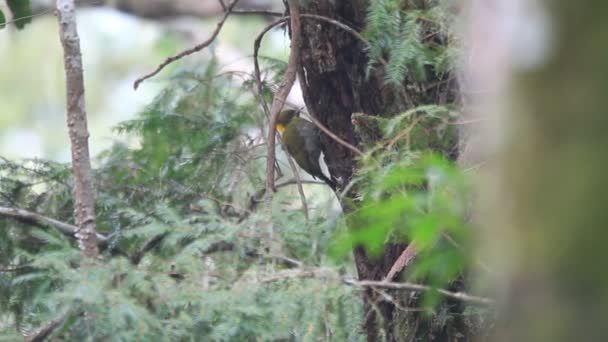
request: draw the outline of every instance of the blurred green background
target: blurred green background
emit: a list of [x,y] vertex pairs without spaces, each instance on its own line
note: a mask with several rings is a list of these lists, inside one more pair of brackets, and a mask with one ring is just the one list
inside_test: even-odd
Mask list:
[[[117,134],[111,130],[119,122],[130,119],[150,102],[176,70],[185,65],[196,65],[204,54],[215,53],[223,66],[228,70],[251,71],[253,45],[251,36],[241,32],[259,32],[265,25],[265,19],[258,17],[236,17],[229,19],[217,40],[210,48],[172,64],[157,76],[144,82],[136,92],[132,86],[134,80],[151,71],[167,57],[206,39],[215,27],[218,18],[212,17],[202,19],[186,18],[158,21],[143,19],[104,7],[78,9],[78,25],[83,56],[87,110],[90,135],[90,146],[93,157],[117,140],[124,141],[128,138]],[[62,50],[59,40],[56,18],[50,15],[36,16],[27,30],[18,30],[10,25],[0,32],[0,59],[8,62],[0,63],[0,156],[11,158],[44,158],[63,162],[70,160],[70,155],[65,118],[65,97]],[[283,58],[287,55],[288,40],[283,31],[278,30],[268,34],[261,49],[261,55]]]

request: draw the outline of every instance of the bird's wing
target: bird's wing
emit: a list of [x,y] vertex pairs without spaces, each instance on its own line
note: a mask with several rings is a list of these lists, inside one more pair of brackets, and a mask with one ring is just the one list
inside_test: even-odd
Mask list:
[[298,135],[302,137],[305,143],[305,148],[311,156],[312,158],[317,159],[320,152],[319,146],[320,146],[319,130],[314,124],[301,118],[301,122],[297,125]]
[[324,160],[324,155],[320,147],[320,130],[312,123],[303,119],[300,119],[304,122],[298,125],[298,134],[302,137],[305,142],[305,147],[307,151],[314,151],[314,153],[307,153],[308,164],[314,169],[309,173],[314,176],[323,176],[330,180],[331,176]]

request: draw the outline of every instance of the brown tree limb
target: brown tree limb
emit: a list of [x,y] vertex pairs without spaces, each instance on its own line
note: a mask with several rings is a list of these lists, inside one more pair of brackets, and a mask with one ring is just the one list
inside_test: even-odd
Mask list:
[[88,141],[89,134],[88,132],[85,105],[83,71],[79,37],[77,29],[74,0],[57,0],[56,5],[60,32],[59,36],[64,50],[64,65],[66,77],[67,111],[67,123],[71,145],[72,163],[72,171],[74,179],[74,184],[73,188],[75,217],[78,228],[75,235],[79,242],[79,246],[88,258],[97,258],[99,253],[96,238],[96,230],[95,201],[91,177],[91,168]]
[[43,326],[31,332],[23,335],[24,341],[29,342],[41,342],[46,340],[52,332],[56,330],[69,316],[69,313],[66,313],[50,321]]
[[133,86],[136,91],[141,82],[154,76],[160,72],[163,68],[172,63],[184,57],[194,53],[198,52],[207,47],[215,40],[222,28],[225,22],[231,13],[234,7],[238,2],[240,0],[234,0],[227,8],[222,19],[218,23],[211,36],[205,41],[189,49],[183,51],[176,55],[167,58],[167,59],[157,66],[157,68],[151,72],[139,78],[134,82]]
[[[262,31],[254,41],[254,79],[255,77],[258,92],[258,96],[265,114],[270,119],[271,116],[269,108],[263,96],[263,89],[258,58],[259,49],[262,39],[267,32],[274,27],[285,22],[289,18],[287,17],[270,24],[266,27]],[[294,175],[306,219],[308,220],[308,208],[301,181],[297,168],[290,156],[286,153],[288,157],[288,161]],[[279,141],[283,150],[286,151],[283,141],[279,137]]]
[[462,292],[454,292],[425,285],[405,282],[372,281],[370,280],[358,280],[351,278],[338,276],[334,270],[327,268],[301,268],[278,272],[259,279],[260,283],[271,283],[279,281],[295,279],[314,278],[337,280],[344,284],[358,288],[387,289],[407,291],[424,292],[435,291],[443,296],[459,300],[467,303],[479,305],[492,305],[496,302],[490,298],[472,295]]
[[[41,227],[51,227],[56,229],[65,235],[72,238],[76,238],[76,233],[79,227],[63,222],[29,211],[23,209],[15,208],[0,207],[0,216],[8,217],[27,224],[32,224]],[[108,238],[102,234],[96,233],[96,241],[101,245],[107,243]]]
[[275,94],[270,110],[267,155],[266,188],[271,190],[272,192],[276,191],[274,182],[275,146],[276,124],[278,116],[291,89],[296,79],[297,67],[299,60],[301,34],[301,30],[299,10],[299,4],[297,0],[287,0],[288,4],[290,16],[291,42],[290,56],[289,56],[287,68],[284,75],[283,81]]
[[348,285],[361,288],[378,288],[423,292],[435,291],[443,296],[455,299],[472,304],[483,305],[492,305],[496,302],[493,299],[489,298],[471,295],[463,292],[454,292],[443,289],[434,288],[430,286],[418,284],[403,282],[404,283],[396,282],[361,280],[348,279],[344,278],[343,282]]
[[145,241],[141,248],[130,257],[132,264],[137,265],[141,260],[145,254],[159,245],[169,233],[165,232],[157,235]]
[[395,276],[397,275],[411,263],[415,259],[417,252],[414,242],[410,242],[407,247],[396,260],[384,279],[385,282],[394,280]]

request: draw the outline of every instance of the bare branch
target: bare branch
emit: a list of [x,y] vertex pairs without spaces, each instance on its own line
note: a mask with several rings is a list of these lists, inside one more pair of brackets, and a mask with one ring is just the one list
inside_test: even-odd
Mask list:
[[[356,147],[339,137],[334,133],[317,120],[312,112],[308,116],[311,120],[318,128],[335,141],[340,144],[344,146],[356,154],[361,155],[363,155],[363,152]],[[302,90],[304,94],[304,88],[306,87],[302,87]],[[310,107],[309,110],[310,112]]]
[[270,111],[267,156],[266,188],[276,192],[274,181],[275,147],[276,123],[278,116],[291,89],[296,79],[297,65],[299,61],[300,47],[300,35],[301,29],[299,11],[299,5],[297,0],[288,0],[288,4],[290,13],[291,47],[287,68],[285,72],[283,81],[274,96]]
[[417,254],[416,248],[414,242],[410,242],[406,249],[402,253],[399,257],[395,262],[384,279],[384,281],[392,281],[395,277],[398,274],[414,260]]
[[234,7],[238,2],[240,0],[234,0],[227,8],[222,19],[218,23],[216,27],[211,36],[205,41],[197,45],[192,48],[185,50],[178,54],[173,56],[169,57],[163,62],[153,71],[139,78],[135,81],[133,86],[136,91],[139,85],[139,84],[145,80],[154,76],[159,73],[162,69],[171,63],[176,61],[184,57],[199,51],[207,47],[214,41],[221,30],[225,22],[231,13]]
[[132,264],[137,265],[141,260],[146,253],[158,246],[169,233],[165,232],[166,233],[159,234],[147,240],[140,249],[131,256],[131,260]]
[[[298,181],[295,179],[292,179],[285,181],[276,185],[276,188],[279,188],[284,187],[290,185],[298,184]],[[311,184],[326,185],[326,183],[320,181],[306,180],[300,180],[299,183],[304,184]]]
[[30,342],[41,342],[47,339],[51,333],[61,325],[68,317],[70,313],[66,313],[52,320],[43,326],[34,331],[28,333],[23,336],[25,341]]
[[291,279],[312,278],[335,278],[335,272],[329,269],[318,268],[320,269],[297,269],[282,271],[265,277],[259,280],[262,283],[271,283],[279,281]]
[[435,291],[443,296],[455,299],[472,304],[483,305],[493,305],[495,301],[490,298],[475,296],[462,292],[454,292],[425,285],[405,282],[393,282],[381,281],[361,280],[361,281],[346,277],[341,277],[333,270],[329,268],[319,268],[303,269],[299,269],[287,270],[270,275],[260,279],[260,283],[270,283],[285,280],[308,278],[318,278],[339,281],[344,284],[358,288],[387,289],[409,291],[424,292]]
[[[75,235],[78,229],[76,226],[63,222],[26,210],[15,208],[0,207],[0,216],[9,217],[24,223],[31,224],[42,227],[51,227],[56,229],[65,235],[76,239]],[[107,243],[108,238],[101,234],[97,233],[96,238],[99,244],[103,244]]]
[[85,107],[83,71],[79,37],[77,30],[74,0],[57,0],[56,5],[60,31],[60,38],[64,52],[64,65],[66,77],[67,111],[67,123],[71,145],[72,159],[72,171],[74,178],[74,184],[73,188],[75,217],[78,228],[75,235],[78,239],[80,248],[84,251],[85,256],[92,258],[97,258],[99,253],[96,238],[96,230],[95,201],[92,187],[90,158],[89,154],[87,121]]
[[[301,201],[302,205],[302,209],[304,213],[306,221],[308,222],[309,218],[308,207],[304,191],[303,192],[302,182],[299,173],[295,164],[291,156],[287,155],[287,158],[295,178],[298,191]],[[281,142],[282,147],[284,147],[282,141]]]
[[263,87],[260,72],[260,68],[258,58],[259,49],[261,44],[262,39],[267,32],[271,30],[271,29],[284,23],[290,18],[288,17],[284,17],[265,27],[259,34],[254,41],[254,51],[253,55],[254,65],[254,78],[255,78],[261,103],[264,111],[267,117],[270,117],[270,111],[266,102],[263,96]]
[[346,284],[356,287],[364,288],[368,287],[375,288],[381,288],[399,290],[414,291],[421,292],[436,291],[444,296],[473,304],[486,305],[492,305],[495,301],[489,298],[470,295],[463,292],[452,292],[447,290],[435,288],[425,285],[402,282],[404,283],[382,281],[362,280],[360,281],[346,278],[342,280]]

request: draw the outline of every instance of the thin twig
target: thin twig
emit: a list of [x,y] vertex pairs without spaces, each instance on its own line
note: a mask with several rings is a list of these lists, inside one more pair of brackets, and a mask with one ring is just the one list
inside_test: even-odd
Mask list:
[[176,55],[169,57],[163,62],[157,66],[155,70],[139,78],[135,81],[133,86],[136,91],[141,82],[154,76],[159,73],[162,69],[171,63],[191,54],[198,52],[207,47],[215,40],[222,28],[225,22],[231,13],[234,7],[239,0],[234,0],[227,8],[222,19],[218,23],[215,29],[210,37],[205,41],[189,49],[183,51]]
[[269,258],[273,258],[284,262],[291,265],[299,268],[303,267],[303,263],[299,261],[292,258],[287,257],[287,256],[276,254],[268,254],[268,255]]
[[454,292],[425,285],[403,282],[403,283],[379,281],[365,280],[343,279],[343,282],[348,285],[361,288],[366,288],[370,287],[400,290],[423,292],[435,291],[444,296],[473,304],[486,305],[492,305],[495,301],[490,298],[475,296],[462,292]]
[[419,122],[422,118],[421,116],[417,116],[412,122],[404,131],[400,133],[390,141],[387,145],[387,149],[390,150],[395,143],[399,140],[405,136],[406,136],[406,147],[409,151],[410,145],[410,134],[413,129]]
[[300,176],[296,166],[291,156],[287,155],[287,158],[295,178],[299,195],[301,200],[302,205],[302,209],[304,213],[306,221],[308,222],[309,220],[308,207],[304,191],[302,185]]
[[[466,252],[466,249],[461,245],[450,235],[446,232],[442,232],[442,235],[445,239],[447,241],[454,247],[463,252]],[[499,272],[498,272],[491,268],[484,262],[480,259],[479,258],[475,258],[475,263],[484,271],[491,274],[496,275],[501,273]]]
[[13,24],[18,21],[26,19],[30,19],[52,13],[54,12],[54,9],[51,8],[43,11],[39,13],[32,14],[27,16],[24,16],[7,21],[1,26],[0,27],[4,27],[4,25]]
[[[316,126],[328,136],[335,141],[349,149],[355,153],[359,155],[363,155],[362,151],[357,148],[351,144],[342,139],[332,132],[316,119],[317,115],[314,111],[312,107],[307,107],[309,114],[308,116],[312,122]],[[300,80],[301,88],[303,96],[307,102],[311,102],[308,92],[307,85],[304,83],[306,82],[304,70],[301,64],[298,69],[298,73]]]
[[278,272],[267,276],[260,279],[259,282],[264,283],[271,283],[286,280],[311,278],[329,280],[339,281],[344,284],[358,288],[370,288],[400,290],[408,291],[425,292],[435,291],[443,296],[455,299],[472,304],[485,305],[492,305],[495,301],[489,298],[471,295],[463,292],[454,292],[443,289],[436,288],[426,285],[403,282],[371,281],[373,280],[358,280],[348,277],[341,277],[333,270],[329,268],[315,268],[311,269],[295,269]]
[[18,265],[20,266],[5,267],[1,267],[0,265],[0,273],[13,272],[17,272],[21,270],[32,268],[32,266],[28,265]]
[[279,12],[272,11],[266,10],[234,10],[232,13],[236,15],[263,15],[270,16],[279,17],[283,16],[283,13]]
[[[276,189],[277,188],[285,187],[285,186],[298,184],[298,181],[295,179],[292,179],[285,181],[276,185]],[[300,180],[299,183],[304,184],[311,184],[326,185],[326,183],[320,181],[306,180]]]
[[355,153],[361,156],[363,155],[363,152],[356,147],[339,137],[334,133],[331,131],[316,119],[313,115],[309,115],[310,120],[322,131],[331,138],[335,141],[344,146]]

